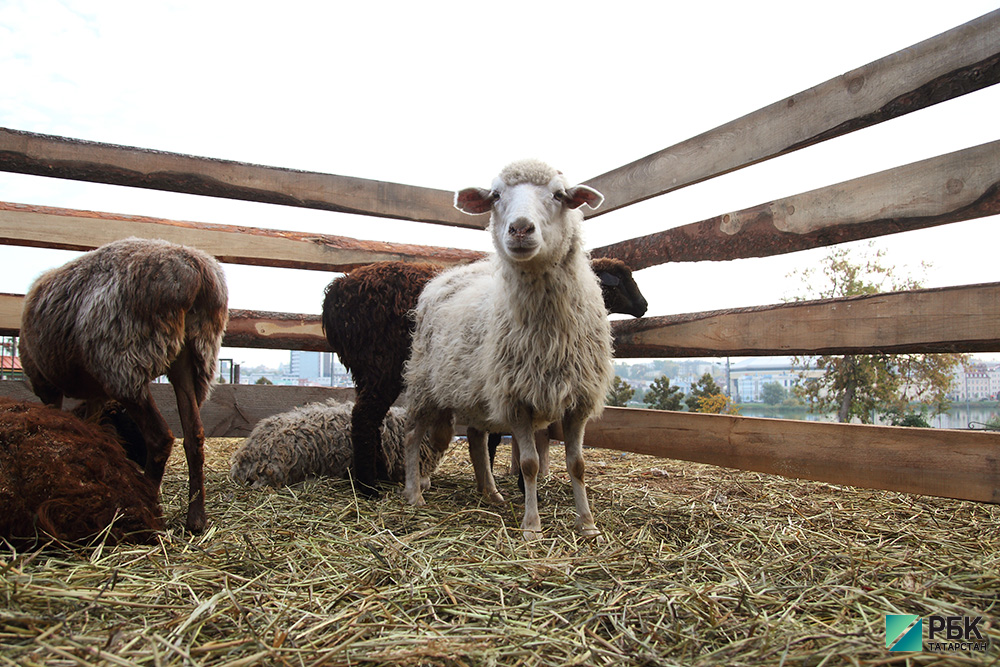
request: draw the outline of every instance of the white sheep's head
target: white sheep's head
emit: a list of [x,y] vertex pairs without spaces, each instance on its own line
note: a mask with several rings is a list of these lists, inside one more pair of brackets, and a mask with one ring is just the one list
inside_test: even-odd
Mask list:
[[596,209],[603,201],[603,195],[593,189],[583,185],[569,186],[561,173],[541,162],[534,160],[523,160],[506,166],[494,181],[491,189],[469,188],[456,192],[455,207],[468,214],[492,213],[490,226],[496,250],[517,263],[559,260],[578,239],[582,213],[578,210],[585,204]]

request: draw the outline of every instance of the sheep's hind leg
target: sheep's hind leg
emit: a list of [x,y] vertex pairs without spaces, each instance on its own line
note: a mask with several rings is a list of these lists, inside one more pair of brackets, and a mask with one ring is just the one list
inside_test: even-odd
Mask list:
[[488,502],[495,504],[504,503],[504,499],[497,488],[488,457],[488,453],[485,444],[485,433],[471,426],[467,430],[469,455],[473,466],[478,490]]
[[[193,533],[202,533],[207,523],[205,507],[204,470],[204,431],[198,399],[199,392],[196,383],[194,368],[189,350],[186,346],[168,370],[168,377],[174,389],[183,433],[183,443],[188,469],[189,483],[188,508],[186,522],[186,529]],[[202,395],[207,394],[207,390],[202,390]]]
[[379,474],[379,467],[383,469],[382,475],[388,477],[385,467],[380,428],[394,398],[387,401],[376,392],[360,390],[353,409],[351,430],[353,451],[353,474],[359,493],[370,498],[378,498],[379,491],[376,485]]
[[128,399],[124,397],[116,397],[136,423],[146,442],[147,448],[147,456],[144,468],[144,473],[158,488],[161,483],[167,460],[168,460],[174,443],[174,437],[168,425],[157,408],[147,385],[143,390],[141,395],[135,399]]
[[537,500],[537,481],[539,466],[538,454],[535,448],[534,434],[531,428],[531,423],[526,423],[514,429],[513,437],[519,444],[519,455],[520,471],[524,483],[525,511],[521,527],[525,540],[533,540],[542,538],[540,519]]
[[576,415],[567,415],[563,421],[565,439],[567,470],[571,479],[577,513],[576,530],[581,533],[584,537],[601,539],[590,509],[584,479],[583,437],[586,418]]

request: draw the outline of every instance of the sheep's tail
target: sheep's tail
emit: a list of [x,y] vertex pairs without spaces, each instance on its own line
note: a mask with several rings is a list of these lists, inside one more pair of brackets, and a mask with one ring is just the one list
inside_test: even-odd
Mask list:
[[228,291],[222,269],[215,260],[206,256],[198,259],[195,267],[199,273],[200,284],[191,307],[185,312],[185,343],[191,355],[196,391],[196,397],[199,405],[206,400],[218,373],[218,358],[223,336],[228,322]]

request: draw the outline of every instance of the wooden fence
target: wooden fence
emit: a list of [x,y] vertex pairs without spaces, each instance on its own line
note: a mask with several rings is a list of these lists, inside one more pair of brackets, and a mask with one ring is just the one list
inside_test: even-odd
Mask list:
[[[999,10],[586,182],[606,195],[605,203],[591,218],[990,86],[1000,81],[1000,14]],[[821,481],[1000,503],[1000,434],[817,423],[613,408],[587,428],[587,444]],[[618,256],[637,270],[664,263],[769,256],[1000,214],[1000,140],[978,146],[652,234],[593,249],[594,256]],[[998,283],[655,317],[613,322],[618,357],[642,357],[1000,351],[1000,287]],[[427,188],[109,145],[0,128],[0,169],[11,172],[270,203],[460,227],[482,227],[484,220],[459,214],[452,206],[452,193]],[[446,264],[466,262],[481,256],[472,251],[22,205],[0,202],[0,242],[12,245],[83,250],[129,235],[161,238],[203,248],[226,263],[336,271],[384,260],[431,260]],[[211,436],[242,436],[263,416],[337,390],[223,386],[206,409],[206,433]],[[224,343],[228,346],[328,350],[316,315],[233,310]],[[0,295],[0,334],[16,335],[20,323],[21,295]],[[30,396],[22,382],[0,384],[0,394]],[[173,406],[166,387],[157,387],[160,407]]]

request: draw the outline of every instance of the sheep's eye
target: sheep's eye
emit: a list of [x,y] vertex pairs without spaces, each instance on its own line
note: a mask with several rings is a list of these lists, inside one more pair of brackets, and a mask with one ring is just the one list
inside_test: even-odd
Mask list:
[[556,201],[563,202],[567,200],[568,196],[565,191],[558,191],[553,193],[553,197]]
[[498,200],[500,197],[500,192],[496,190],[492,190],[489,194],[489,199],[494,202]]

